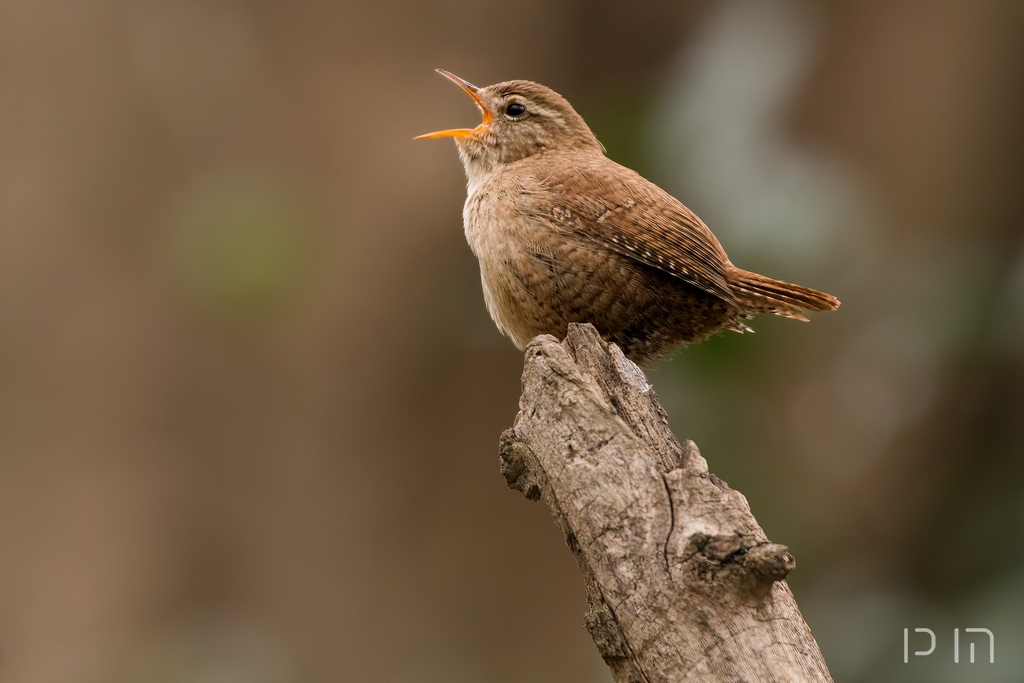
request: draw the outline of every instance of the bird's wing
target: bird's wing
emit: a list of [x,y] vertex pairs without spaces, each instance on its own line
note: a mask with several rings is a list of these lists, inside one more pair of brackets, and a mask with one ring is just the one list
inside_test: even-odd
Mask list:
[[728,258],[716,238],[698,217],[680,202],[663,190],[634,172],[603,157],[596,163],[561,165],[557,175],[548,174],[539,169],[533,178],[537,181],[520,187],[522,198],[519,209],[558,230],[663,271],[718,297],[729,303],[736,303],[735,295],[727,284],[725,273]]

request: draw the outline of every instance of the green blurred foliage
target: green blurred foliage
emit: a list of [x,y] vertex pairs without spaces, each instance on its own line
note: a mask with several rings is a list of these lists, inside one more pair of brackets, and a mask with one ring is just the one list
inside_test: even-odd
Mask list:
[[287,184],[249,174],[240,173],[204,179],[184,193],[173,212],[171,252],[175,277],[193,306],[215,319],[229,323],[253,323],[271,317],[292,303],[310,281],[315,262],[312,240],[312,218],[301,198]]

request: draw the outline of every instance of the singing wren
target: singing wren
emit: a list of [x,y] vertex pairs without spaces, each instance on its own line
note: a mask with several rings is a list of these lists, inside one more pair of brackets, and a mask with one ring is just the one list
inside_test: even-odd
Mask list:
[[568,101],[554,91],[533,81],[515,80],[480,88],[440,68],[439,72],[459,85],[481,109],[483,120],[476,128],[441,130],[418,138],[454,137],[467,177],[469,190],[463,214],[466,237],[479,262],[486,306],[497,327],[521,349],[537,334],[550,334],[563,339],[569,322],[590,322],[606,340],[616,343],[628,358],[644,366],[681,344],[703,340],[720,329],[749,331],[743,321],[756,313],[771,313],[805,321],[802,311],[836,310],[840,302],[829,294],[763,276],[735,267],[710,229],[680,201],[635,172],[607,158],[598,139]]

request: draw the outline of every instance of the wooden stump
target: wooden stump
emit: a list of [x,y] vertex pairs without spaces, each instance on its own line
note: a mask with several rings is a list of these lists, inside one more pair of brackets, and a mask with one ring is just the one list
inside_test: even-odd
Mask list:
[[751,513],[745,497],[709,472],[707,464],[691,440],[681,445],[669,429],[666,416],[641,370],[623,356],[616,346],[603,341],[591,325],[571,325],[564,343],[550,336],[538,336],[527,346],[520,411],[513,426],[501,436],[500,467],[510,487],[520,490],[531,500],[544,499],[583,571],[590,608],[585,624],[617,682],[825,682],[833,679],[784,579],[796,564],[786,547],[769,541]]

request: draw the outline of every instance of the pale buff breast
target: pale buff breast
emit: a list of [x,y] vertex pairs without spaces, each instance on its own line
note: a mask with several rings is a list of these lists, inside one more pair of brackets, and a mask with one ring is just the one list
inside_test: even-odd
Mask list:
[[493,177],[475,186],[471,182],[463,216],[466,238],[479,263],[484,300],[490,315],[501,332],[508,336],[520,350],[535,336],[546,331],[550,322],[537,320],[538,298],[543,296],[547,283],[538,282],[533,264],[537,232],[547,228],[517,214],[513,194],[519,191],[518,187],[503,186],[500,177]]

